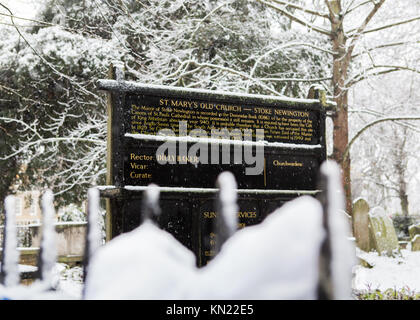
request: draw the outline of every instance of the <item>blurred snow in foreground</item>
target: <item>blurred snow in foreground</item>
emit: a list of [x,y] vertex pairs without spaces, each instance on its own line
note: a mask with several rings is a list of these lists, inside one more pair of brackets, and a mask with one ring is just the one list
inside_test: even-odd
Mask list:
[[[318,201],[310,197],[301,197],[287,203],[269,216],[260,224],[248,227],[237,232],[225,242],[220,253],[206,266],[200,269],[196,269],[194,255],[180,244],[169,234],[155,226],[152,222],[146,222],[135,230],[117,237],[105,246],[99,249],[93,258],[90,266],[86,286],[86,299],[315,299],[319,275],[318,270],[320,246],[325,234],[322,228],[322,207]],[[339,298],[343,298],[344,291],[350,299],[350,283],[335,280],[333,286],[345,286],[336,290],[341,293]],[[354,259],[342,257],[346,261],[344,266],[350,274]],[[342,220],[346,217],[337,214]],[[347,234],[341,234],[346,240]],[[345,243],[350,246],[350,242]]]
[[[373,291],[377,289],[383,291],[390,288],[395,289],[407,288],[411,291],[420,292],[420,278],[419,274],[420,258],[420,252],[413,252],[409,250],[401,250],[402,256],[396,258],[380,256],[375,252],[368,253],[358,250],[358,256],[362,258],[374,266],[372,269],[366,268],[359,265],[355,266],[355,275],[353,285],[353,289],[362,291],[363,290]],[[61,264],[57,264],[57,268],[61,270],[59,290],[67,297],[77,299],[81,298],[82,286],[82,270],[80,267],[70,268]]]

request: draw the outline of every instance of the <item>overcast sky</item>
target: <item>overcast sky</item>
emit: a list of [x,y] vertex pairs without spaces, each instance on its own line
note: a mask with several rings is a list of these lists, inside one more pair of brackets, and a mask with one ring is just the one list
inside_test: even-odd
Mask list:
[[[14,14],[15,15],[19,17],[29,18],[33,18],[34,17],[36,13],[36,9],[39,4],[40,1],[30,0],[0,0],[0,4],[1,3],[9,8]],[[7,10],[1,9],[0,13],[6,13],[6,11]]]

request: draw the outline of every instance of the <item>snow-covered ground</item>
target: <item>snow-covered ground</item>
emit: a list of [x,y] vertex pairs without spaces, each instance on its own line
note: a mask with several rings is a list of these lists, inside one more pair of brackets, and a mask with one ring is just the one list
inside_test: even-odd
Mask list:
[[[401,250],[401,257],[393,257],[380,256],[375,252],[368,253],[358,250],[356,255],[368,262],[374,268],[367,268],[360,265],[355,267],[354,272],[353,289],[360,291],[367,291],[371,292],[377,290],[384,291],[388,289],[394,289],[399,290],[403,288],[410,292],[420,293],[420,251],[414,252],[407,250]],[[58,289],[64,296],[70,299],[81,299],[83,285],[82,280],[82,267],[69,268],[66,264],[56,264],[56,272],[58,271],[60,275],[60,283]]]
[[401,251],[401,257],[392,257],[380,256],[375,252],[368,253],[358,250],[357,256],[368,262],[374,268],[367,268],[359,265],[354,268],[355,276],[353,282],[353,289],[358,290],[364,290],[373,291],[377,289],[384,291],[388,289],[394,289],[399,290],[403,288],[407,289],[411,292],[415,292],[420,293],[420,251],[414,252],[405,249]]
[[81,267],[75,267],[71,268],[65,264],[57,263],[55,267],[60,276],[59,284],[57,289],[65,296],[71,299],[80,299],[82,295],[83,284],[82,280],[83,270]]

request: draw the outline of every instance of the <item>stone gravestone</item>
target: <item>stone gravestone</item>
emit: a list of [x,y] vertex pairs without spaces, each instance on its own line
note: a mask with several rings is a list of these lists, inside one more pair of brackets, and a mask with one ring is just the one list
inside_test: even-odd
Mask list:
[[[325,120],[327,108],[322,94],[317,94],[318,98],[299,99],[247,94],[240,94],[144,84],[125,80],[122,71],[111,68],[110,79],[98,80],[98,87],[108,93],[107,186],[101,189],[101,196],[107,198],[107,240],[129,231],[143,223],[140,213],[142,193],[150,183],[158,184],[161,192],[160,204],[162,212],[158,219],[158,224],[196,254],[198,266],[204,265],[214,256],[216,247],[212,227],[217,214],[215,202],[218,191],[215,187],[217,176],[225,170],[233,173],[238,185],[238,220],[240,228],[261,222],[267,215],[286,202],[301,195],[317,195],[317,178],[320,165],[326,160],[325,131]],[[260,172],[252,175],[246,173],[254,164],[247,163],[247,157],[260,161]],[[223,137],[213,138],[212,130],[223,132]],[[257,133],[264,130],[264,137],[260,139]],[[214,164],[213,157],[220,161]],[[205,156],[207,163],[201,160]]]
[[411,239],[411,251],[420,251],[420,234],[417,234],[413,239],[412,241]]
[[395,229],[392,222],[391,218],[388,217],[385,212],[381,207],[374,207],[369,213],[369,223],[371,242],[371,246],[381,255],[393,256],[397,252],[399,251],[399,244]]
[[416,235],[420,235],[420,224],[414,224],[416,225],[412,225],[407,229],[409,230],[409,234],[410,240],[413,240]]
[[411,250],[414,251],[420,251],[420,224],[416,224],[418,225],[413,225],[409,227],[409,233],[411,245]]
[[369,211],[370,209],[368,203],[364,199],[360,198],[354,202],[353,207],[353,215],[352,219],[353,227],[353,234],[356,240],[357,247],[364,251],[369,252],[371,249],[370,245],[369,230]]

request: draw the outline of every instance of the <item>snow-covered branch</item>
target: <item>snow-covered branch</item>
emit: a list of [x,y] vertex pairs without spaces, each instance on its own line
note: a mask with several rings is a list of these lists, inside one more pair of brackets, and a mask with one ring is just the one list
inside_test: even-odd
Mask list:
[[[331,0],[324,0],[325,3],[328,9],[329,13],[329,18],[331,22],[336,23],[337,23],[337,15],[336,11],[339,12],[341,11],[340,8],[336,8],[339,10],[334,10],[330,1]],[[337,2],[337,5],[341,5],[341,3],[339,2]]]
[[332,80],[332,77],[324,77],[322,78],[256,78],[254,79],[259,81],[278,82],[310,82],[308,83],[328,81]]
[[[363,114],[370,115],[377,117],[380,117],[385,118],[387,115],[385,113],[376,111],[372,109],[367,108],[353,109],[349,108],[348,112],[351,113]],[[417,126],[406,121],[395,121],[395,123],[401,126],[409,129],[415,132],[420,133],[420,126]],[[398,106],[394,105],[391,107],[404,107],[402,106]]]
[[[346,83],[346,88],[350,88],[351,87],[357,83],[370,78],[373,77],[382,75],[398,71],[408,71],[420,74],[420,70],[405,66],[391,65],[374,65],[374,66],[367,68],[360,73],[356,75],[349,79]],[[383,69],[381,70],[376,71],[372,72],[368,71],[375,70],[377,69]]]
[[61,142],[65,143],[84,142],[92,143],[105,146],[105,141],[101,140],[85,138],[72,138],[58,137],[56,138],[46,138],[30,142],[27,142],[24,146],[17,150],[3,157],[0,157],[0,160],[6,160],[11,158],[21,153],[26,152],[30,147],[37,146],[42,144],[57,143]]
[[348,31],[349,34],[354,35],[366,34],[374,32],[379,31],[397,26],[401,25],[420,20],[420,16],[416,16],[414,17],[389,24],[374,28],[366,30],[360,30],[360,28],[356,30],[354,29]]
[[353,137],[348,144],[344,153],[343,160],[344,161],[346,160],[349,155],[349,152],[351,147],[361,134],[371,127],[376,125],[380,123],[392,121],[398,121],[407,120],[405,121],[411,120],[420,120],[420,116],[399,116],[397,117],[388,117],[375,120],[371,122],[358,131]]
[[327,13],[322,12],[310,9],[287,1],[275,0],[271,0],[271,1],[284,6],[286,8],[288,7],[299,10],[305,13],[310,13],[308,14],[314,15],[325,18],[327,18],[329,17]]
[[383,4],[384,4],[385,0],[378,0],[378,2],[374,3],[374,7],[373,8],[366,17],[360,26],[358,27],[353,35],[351,35],[352,38],[349,46],[347,50],[347,56],[351,56],[356,44],[360,38],[361,34],[365,33],[366,28],[369,23]]
[[0,2],[0,6],[7,10],[10,14],[12,23],[20,37],[21,37],[28,46],[33,51],[35,55],[39,57],[42,62],[46,65],[56,74],[66,79],[76,86],[82,91],[87,94],[91,95],[95,98],[99,99],[99,97],[95,94],[94,93],[89,91],[83,86],[77,82],[70,76],[61,72],[51,63],[41,54],[34,48],[23,34],[19,28],[19,27],[15,25],[14,18],[13,19],[14,16],[11,10],[6,6],[1,3]]
[[405,45],[416,44],[420,44],[420,40],[409,40],[407,41],[400,41],[382,44],[372,47],[368,48],[364,48],[363,51],[360,52],[352,55],[352,58],[355,58],[360,56],[361,55],[369,53],[375,50],[393,47],[396,47]]
[[331,32],[323,28],[316,26],[309,22],[304,20],[289,12],[284,8],[278,6],[271,3],[272,0],[264,1],[266,0],[256,0],[276,10],[291,20],[304,26],[320,33],[326,35],[330,36]]
[[345,14],[347,15],[361,7],[367,4],[372,4],[372,0],[367,0],[362,2],[361,2],[352,6],[351,5],[345,10]]
[[[325,49],[315,45],[308,43],[297,42],[295,43],[290,43],[282,45],[278,47],[276,47],[266,52],[257,59],[256,60],[250,72],[248,82],[246,86],[246,91],[248,91],[251,80],[255,80],[254,75],[257,68],[260,63],[266,58],[275,52],[283,50],[290,48],[294,48],[303,46],[304,48],[305,46],[327,53],[332,55],[335,53],[330,50]],[[285,81],[289,81],[291,80],[287,80]],[[279,81],[278,78],[277,81]]]

